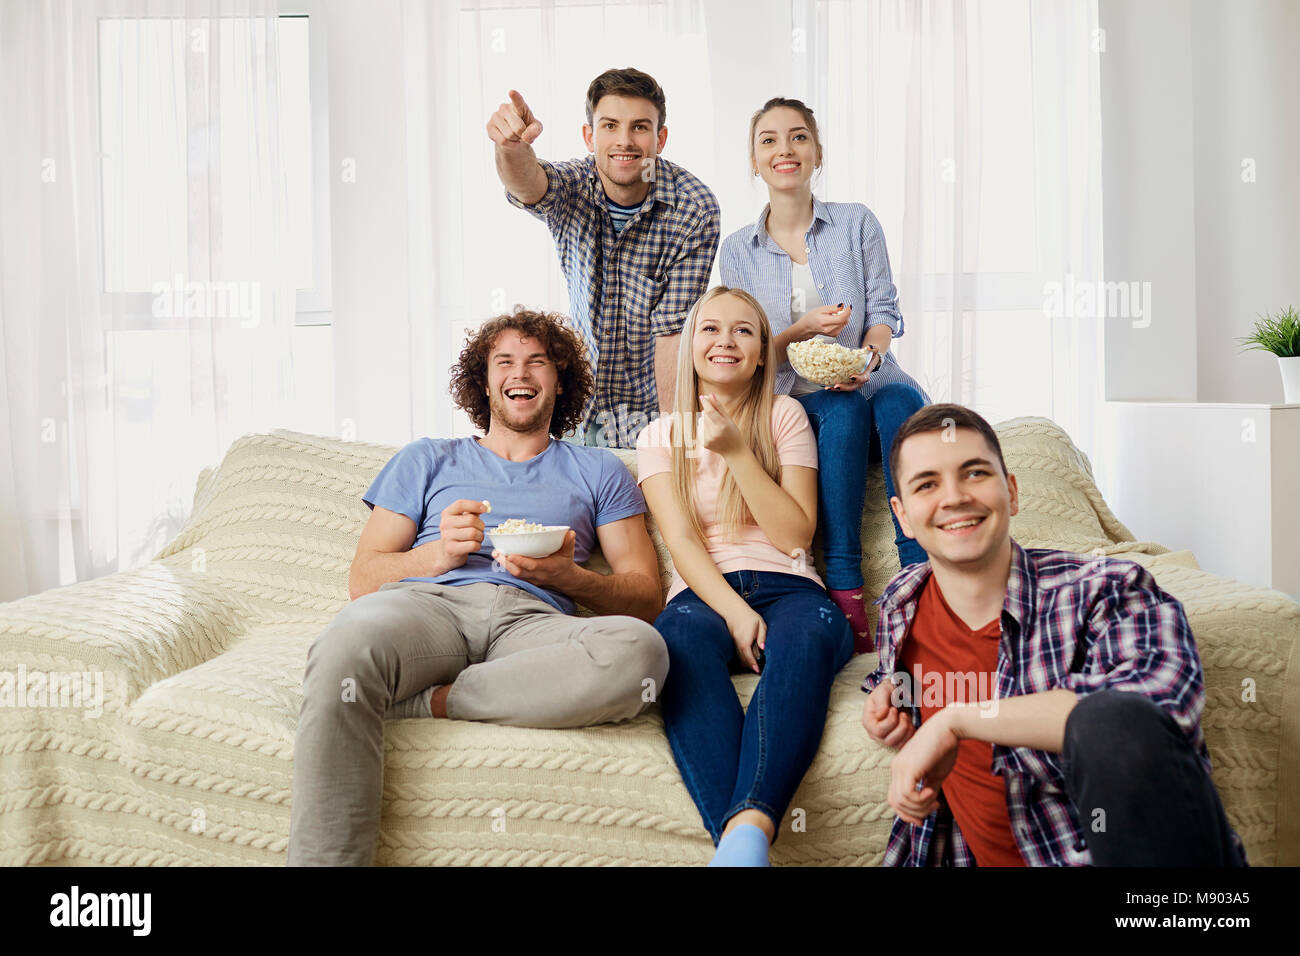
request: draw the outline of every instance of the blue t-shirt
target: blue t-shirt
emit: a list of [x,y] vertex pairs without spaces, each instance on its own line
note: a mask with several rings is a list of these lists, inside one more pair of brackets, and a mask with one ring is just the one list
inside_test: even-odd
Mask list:
[[[489,530],[511,517],[547,525],[566,525],[575,530],[574,561],[585,562],[597,544],[595,529],[601,525],[646,512],[645,499],[627,467],[608,449],[588,447],[554,439],[542,453],[524,462],[511,462],[482,447],[475,438],[443,439],[422,438],[408,444],[387,462],[362,498],[369,507],[382,507],[413,519],[418,529],[412,548],[440,537],[441,511],[459,499],[489,500],[492,512],[480,516]],[[464,564],[440,576],[403,578],[457,586],[483,582],[519,586],[566,613],[572,613],[575,605],[567,596],[518,579],[503,568],[494,571],[490,539],[486,536],[480,550],[469,555]]]

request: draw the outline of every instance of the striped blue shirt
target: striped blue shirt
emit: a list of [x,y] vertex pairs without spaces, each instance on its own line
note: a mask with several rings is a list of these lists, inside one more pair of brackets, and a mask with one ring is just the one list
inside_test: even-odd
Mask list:
[[[851,319],[837,337],[837,342],[851,348],[862,348],[868,328],[885,323],[897,338],[904,333],[904,321],[898,307],[883,231],[874,214],[861,203],[826,203],[813,196],[814,219],[805,237],[805,252],[823,304],[845,303],[852,307]],[[776,335],[791,326],[792,263],[788,254],[774,241],[765,228],[770,205],[765,207],[755,224],[745,226],[724,239],[719,256],[723,284],[741,288],[753,295],[763,307]],[[884,355],[884,362],[860,391],[866,397],[887,383],[911,384],[924,394],[918,383],[901,368],[891,349]],[[797,376],[787,361],[777,371],[775,392],[788,395]]]
[[625,206],[607,198],[606,202],[613,226],[616,233],[621,233],[624,228],[640,210],[641,206]]

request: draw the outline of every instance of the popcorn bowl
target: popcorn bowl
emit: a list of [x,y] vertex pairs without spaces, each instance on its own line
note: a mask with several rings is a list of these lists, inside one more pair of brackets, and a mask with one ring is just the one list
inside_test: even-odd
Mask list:
[[513,532],[500,532],[495,529],[485,529],[485,533],[494,548],[504,554],[538,558],[549,556],[560,549],[569,526],[543,526],[542,531]]
[[787,347],[788,361],[796,373],[809,382],[821,385],[830,385],[844,383],[864,370],[873,359],[874,350],[867,348],[849,348],[832,340],[814,339],[790,343]]

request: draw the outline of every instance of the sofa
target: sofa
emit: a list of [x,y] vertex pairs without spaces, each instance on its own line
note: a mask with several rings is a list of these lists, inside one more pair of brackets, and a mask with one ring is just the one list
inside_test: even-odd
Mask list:
[[[0,863],[73,865],[284,864],[289,831],[294,740],[307,647],[346,601],[349,565],[368,512],[360,496],[396,448],[279,430],[234,441],[218,467],[200,473],[190,516],[177,536],[148,565],[0,605],[0,674],[102,674],[102,706],[11,695],[0,709]],[[447,720],[403,720],[386,723],[383,810],[376,860],[380,865],[699,865],[711,858],[712,846],[672,759],[657,704],[634,720],[584,729],[538,730]],[[1110,511],[1093,482],[1089,463],[1060,428],[1046,419],[1025,417],[997,426],[1008,466],[1019,479],[1022,511],[1012,519],[1012,535],[1025,547],[1052,547],[1137,560],[1184,605],[1200,649],[1206,676],[1205,732],[1225,808],[1254,865],[1300,864],[1300,661],[1300,606],[1284,595],[1207,574],[1191,555],[1137,540]],[[854,658],[835,679],[821,748],[796,795],[771,856],[775,865],[872,865],[881,863],[893,815],[886,802],[891,753],[868,738],[861,726],[861,680],[877,664],[874,654]],[[866,588],[874,599],[898,570],[891,523],[883,506],[883,475],[878,465],[869,469],[862,534]],[[670,558],[651,520],[665,590],[670,576]],[[737,675],[736,689],[746,704],[758,678]],[[587,566],[608,571],[598,551]],[[634,472],[634,454],[615,452]],[[822,570],[820,540],[812,556]]]

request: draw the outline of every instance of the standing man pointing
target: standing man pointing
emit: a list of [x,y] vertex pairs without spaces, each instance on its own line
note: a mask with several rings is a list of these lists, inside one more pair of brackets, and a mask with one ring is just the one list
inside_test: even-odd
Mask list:
[[665,96],[659,84],[646,73],[630,68],[609,70],[594,79],[587,90],[583,136],[590,155],[582,159],[551,163],[537,158],[532,146],[543,128],[520,94],[513,90],[486,124],[495,148],[496,167],[510,203],[545,221],[554,237],[569,291],[571,313],[596,366],[596,388],[577,436],[585,443],[633,448],[641,426],[672,406],[678,338],[689,308],[707,287],[720,236],[719,204],[711,191],[685,169],[659,157],[667,138]]

